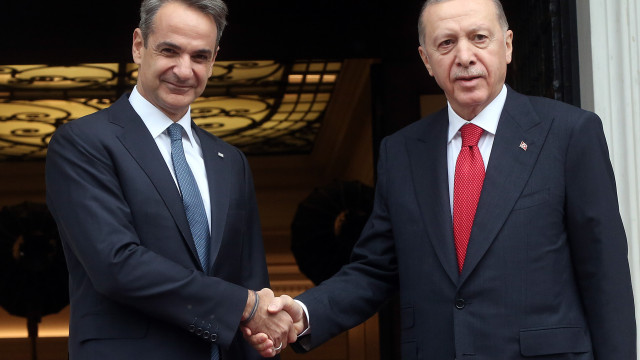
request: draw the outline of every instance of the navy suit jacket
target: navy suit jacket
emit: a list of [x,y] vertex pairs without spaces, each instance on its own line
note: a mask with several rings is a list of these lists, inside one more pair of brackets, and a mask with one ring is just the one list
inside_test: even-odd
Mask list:
[[258,289],[269,286],[268,277],[252,178],[246,159],[240,151],[191,123],[201,143],[211,196],[211,266],[204,270],[199,261],[179,192],[167,166],[153,138],[125,95],[109,108],[61,126],[56,132],[49,145],[46,167],[47,203],[58,225],[69,269],[71,306],[69,347],[70,359],[210,359],[211,343],[218,344],[225,359],[258,359],[257,353],[246,344],[238,330],[240,319],[247,300],[247,288]]
[[[308,346],[313,347],[370,317],[393,292],[400,291],[402,359],[457,359],[490,360],[543,358],[548,359],[636,359],[636,330],[625,234],[619,213],[614,177],[600,119],[594,114],[553,100],[523,96],[509,88],[506,102],[500,118],[470,239],[463,271],[459,275],[456,264],[448,188],[446,153],[448,122],[447,109],[442,110],[384,139],[381,146],[374,210],[352,254],[352,261],[334,277],[298,297],[309,309],[311,330]],[[527,144],[526,151],[520,147],[521,141]]]

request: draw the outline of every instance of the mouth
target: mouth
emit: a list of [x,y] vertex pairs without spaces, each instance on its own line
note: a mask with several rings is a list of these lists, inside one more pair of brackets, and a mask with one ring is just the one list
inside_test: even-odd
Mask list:
[[484,71],[480,69],[470,68],[465,69],[459,69],[455,72],[453,77],[455,81],[461,84],[468,85],[473,85],[477,81],[485,77],[486,75]]
[[477,79],[479,79],[483,76],[477,75],[475,76],[460,76],[455,79],[458,81],[469,82],[473,81]]
[[194,87],[188,84],[179,84],[169,81],[164,81],[167,86],[173,91],[181,92],[185,92],[188,91]]
[[477,82],[479,82],[482,78],[482,76],[460,76],[455,79],[457,83],[463,86],[475,86]]

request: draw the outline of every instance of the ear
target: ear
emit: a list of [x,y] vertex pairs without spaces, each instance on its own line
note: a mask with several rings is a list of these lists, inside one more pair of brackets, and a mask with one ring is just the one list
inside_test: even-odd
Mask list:
[[142,34],[140,29],[136,28],[133,33],[132,50],[132,56],[135,63],[139,65],[142,61],[143,54],[144,50],[144,42]]
[[507,64],[511,63],[512,59],[513,41],[513,33],[511,30],[507,30],[505,34],[506,57],[506,62]]
[[215,51],[212,58],[210,67],[209,68],[208,74],[207,78],[211,77],[213,72],[213,66],[214,66],[217,55],[220,49],[220,47],[218,46]]
[[421,46],[419,46],[418,50],[421,58],[430,76],[433,76],[433,74],[426,50]]

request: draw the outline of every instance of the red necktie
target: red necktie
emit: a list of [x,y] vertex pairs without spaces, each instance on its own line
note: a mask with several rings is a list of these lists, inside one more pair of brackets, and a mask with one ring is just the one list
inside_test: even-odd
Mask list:
[[462,139],[462,146],[456,162],[454,185],[453,216],[454,238],[457,256],[459,272],[462,272],[464,262],[470,235],[485,175],[485,169],[482,157],[478,147],[478,142],[483,132],[483,129],[473,124],[469,123],[460,128]]

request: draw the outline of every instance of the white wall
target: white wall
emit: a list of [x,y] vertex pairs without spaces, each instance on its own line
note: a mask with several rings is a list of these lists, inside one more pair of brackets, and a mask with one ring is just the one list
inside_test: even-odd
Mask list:
[[602,119],[616,178],[620,208],[629,244],[629,257],[636,304],[636,320],[640,319],[640,226],[638,221],[640,212],[640,48],[638,43],[640,39],[640,0],[576,0],[578,20],[581,106],[598,114]]

